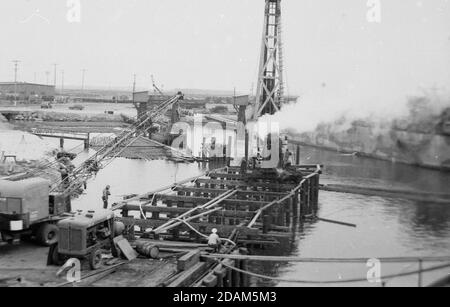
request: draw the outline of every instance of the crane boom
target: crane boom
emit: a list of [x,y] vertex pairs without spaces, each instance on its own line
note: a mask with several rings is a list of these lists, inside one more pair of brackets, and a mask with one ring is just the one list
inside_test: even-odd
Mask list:
[[157,91],[160,95],[164,96],[164,94],[159,88],[156,84],[154,78],[153,74],[152,76],[151,74],[152,85],[155,91],[156,93]]

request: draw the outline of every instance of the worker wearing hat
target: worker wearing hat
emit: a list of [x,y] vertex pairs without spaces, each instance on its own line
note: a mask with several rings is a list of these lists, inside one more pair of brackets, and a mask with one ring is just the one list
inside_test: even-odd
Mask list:
[[110,194],[111,195],[110,191],[110,187],[108,184],[104,190],[103,189],[102,201],[103,199],[104,209],[108,209],[108,203]]
[[208,246],[213,249],[214,249],[214,252],[219,252],[221,244],[221,241],[219,235],[217,234],[218,230],[214,228],[208,238]]

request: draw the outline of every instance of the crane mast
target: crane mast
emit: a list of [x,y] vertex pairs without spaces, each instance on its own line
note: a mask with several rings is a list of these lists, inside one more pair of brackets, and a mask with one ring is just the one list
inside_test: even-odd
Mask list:
[[250,123],[247,127],[246,135],[245,156],[248,164],[251,158],[254,169],[260,169],[267,172],[272,172],[278,168],[284,167],[285,154],[287,153],[287,139],[282,140],[276,127],[269,123],[267,128],[269,129],[263,137],[260,132],[255,133],[255,129],[260,118],[266,115],[273,115],[280,110],[284,102],[283,63],[283,52],[281,18],[281,0],[265,0],[264,22],[256,97],[255,103],[246,113]]
[[265,0],[265,6],[264,23],[260,61],[256,97],[256,101],[252,118],[253,120],[257,120],[258,118],[267,114],[273,114],[279,111],[284,101],[283,64],[283,49],[282,38],[281,15],[281,0]]

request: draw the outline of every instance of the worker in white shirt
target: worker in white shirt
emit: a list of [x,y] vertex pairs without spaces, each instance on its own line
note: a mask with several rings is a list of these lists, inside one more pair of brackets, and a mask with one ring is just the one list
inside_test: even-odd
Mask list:
[[219,235],[216,233],[218,232],[217,229],[212,229],[212,233],[210,235],[208,239],[208,246],[213,249],[215,253],[219,252],[221,244],[221,241]]

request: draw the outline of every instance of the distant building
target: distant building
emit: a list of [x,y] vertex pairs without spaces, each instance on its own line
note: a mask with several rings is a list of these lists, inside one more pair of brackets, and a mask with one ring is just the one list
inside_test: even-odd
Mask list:
[[[139,116],[151,110],[157,105],[159,105],[165,101],[166,101],[173,97],[173,96],[166,95],[150,94],[149,91],[145,91],[141,92],[137,92],[133,93],[133,101],[138,111]],[[186,98],[179,102],[180,107],[185,110],[200,109],[205,109],[206,100],[198,98]]]
[[18,98],[22,100],[27,100],[33,97],[40,97],[38,98],[47,97],[51,97],[55,96],[55,86],[51,86],[39,84],[20,82],[16,83],[12,82],[0,82],[0,97],[14,97],[15,93],[17,93]]

